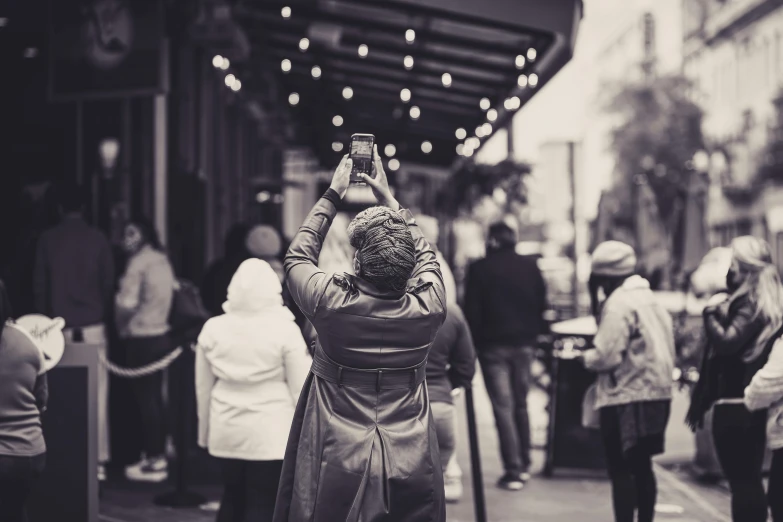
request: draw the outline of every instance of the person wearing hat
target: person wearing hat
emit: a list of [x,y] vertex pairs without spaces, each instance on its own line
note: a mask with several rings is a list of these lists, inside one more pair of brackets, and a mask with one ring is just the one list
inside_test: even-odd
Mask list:
[[597,246],[592,257],[592,269],[589,284],[593,307],[598,323],[598,330],[593,342],[594,348],[585,351],[582,356],[585,367],[598,373],[594,408],[598,411],[608,470],[612,485],[613,504],[616,522],[633,522],[638,512],[638,522],[652,522],[658,489],[650,458],[664,451],[664,436],[669,417],[672,394],[672,376],[675,354],[673,321],[668,311],[657,301],[648,281],[635,274],[637,259],[632,246],[616,241],[607,241]]
[[317,266],[322,245],[349,185],[353,162],[346,155],[334,174],[330,188],[316,204],[293,239],[285,259],[286,279],[293,298],[317,331],[312,368],[303,387],[290,432],[276,504],[274,522],[385,520],[412,522],[446,522],[443,477],[436,430],[431,411],[429,393],[425,379],[427,358],[432,344],[447,315],[444,285],[436,257],[409,210],[402,209],[391,192],[376,148],[371,176],[361,175],[381,205],[364,210],[348,226],[349,241],[356,250],[353,262],[355,275],[326,273]]

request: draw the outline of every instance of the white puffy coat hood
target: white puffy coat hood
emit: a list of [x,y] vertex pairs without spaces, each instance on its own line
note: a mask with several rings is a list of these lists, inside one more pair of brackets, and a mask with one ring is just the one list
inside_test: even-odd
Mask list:
[[282,287],[278,276],[272,267],[265,261],[253,258],[243,262],[234,275],[228,287],[227,300],[222,307],[226,313],[264,314],[268,313],[285,315],[293,321],[294,315],[283,305]]

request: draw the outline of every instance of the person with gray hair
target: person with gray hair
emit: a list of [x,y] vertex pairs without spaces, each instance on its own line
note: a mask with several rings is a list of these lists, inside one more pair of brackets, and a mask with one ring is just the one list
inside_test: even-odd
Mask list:
[[293,298],[317,332],[312,368],[302,390],[289,437],[276,505],[274,522],[301,522],[313,520],[397,520],[409,522],[445,522],[444,486],[438,444],[425,377],[425,368],[430,348],[446,316],[446,299],[442,276],[433,251],[408,210],[402,209],[391,193],[381,161],[375,149],[372,176],[361,175],[381,205],[361,212],[348,226],[349,241],[356,250],[353,261],[355,275],[326,273],[317,266],[322,245],[350,182],[352,162],[346,155],[337,169],[330,188],[316,204],[294,238],[285,259],[287,282]]

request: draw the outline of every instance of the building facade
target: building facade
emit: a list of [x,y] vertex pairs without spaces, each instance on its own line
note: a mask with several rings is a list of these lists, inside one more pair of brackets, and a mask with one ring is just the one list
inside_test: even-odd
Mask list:
[[711,155],[707,218],[711,242],[715,246],[728,244],[734,237],[750,234],[766,237],[778,252],[778,262],[783,259],[779,237],[783,225],[777,216],[783,203],[783,192],[781,188],[762,181],[759,175],[765,161],[764,150],[772,136],[777,120],[775,101],[780,96],[783,85],[783,4],[773,0],[687,0],[684,5],[684,72],[693,82],[693,97],[705,111],[703,130]]

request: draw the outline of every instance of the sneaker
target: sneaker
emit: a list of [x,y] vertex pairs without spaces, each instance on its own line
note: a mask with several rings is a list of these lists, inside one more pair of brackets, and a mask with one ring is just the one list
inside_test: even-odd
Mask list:
[[98,479],[99,482],[103,482],[107,480],[107,477],[105,467],[103,464],[99,464],[97,473]]
[[504,489],[511,491],[518,491],[524,489],[524,482],[520,479],[519,474],[507,473],[502,477],[500,478],[497,484],[499,488]]
[[527,472],[524,472],[520,474],[520,480],[525,483],[529,482],[531,479],[532,478],[531,473]]
[[458,478],[445,478],[445,500],[449,503],[456,503],[460,501],[463,494],[463,488],[461,480]]
[[153,459],[145,459],[133,465],[126,467],[125,472],[126,478],[133,481],[158,483],[167,480],[168,476],[168,463],[164,457],[160,457]]

